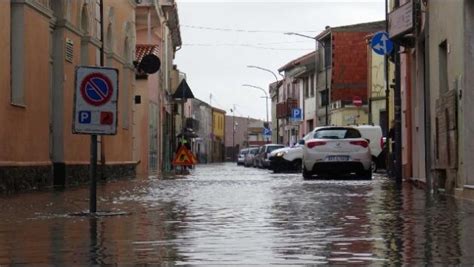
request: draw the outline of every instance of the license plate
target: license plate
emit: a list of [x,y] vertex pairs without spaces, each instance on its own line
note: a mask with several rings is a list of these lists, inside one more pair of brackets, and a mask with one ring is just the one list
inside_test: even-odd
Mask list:
[[349,156],[329,156],[325,159],[328,161],[347,161],[349,160]]

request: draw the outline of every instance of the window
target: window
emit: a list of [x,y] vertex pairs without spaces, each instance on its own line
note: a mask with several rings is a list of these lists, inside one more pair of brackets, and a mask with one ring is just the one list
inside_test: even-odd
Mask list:
[[25,75],[24,74],[24,49],[18,49],[18,47],[24,47],[25,39],[24,33],[25,31],[25,9],[24,4],[12,4],[11,7],[11,47],[10,45],[11,51],[10,50],[11,58],[11,104],[15,105],[22,106],[26,105],[25,101],[24,82]]
[[100,40],[102,40],[101,35],[102,37],[101,21],[102,13],[101,15],[100,4],[101,0],[96,0],[95,5],[95,14],[96,38]]
[[441,96],[449,90],[448,77],[448,62],[447,58],[448,50],[448,45],[446,40],[439,45],[439,88],[440,94]]
[[332,61],[332,55],[331,42],[330,35],[328,35],[325,39],[321,41],[324,51],[324,67],[327,68],[331,67]]
[[329,139],[337,139],[356,138],[361,138],[361,134],[360,133],[357,129],[349,128],[331,128],[329,129],[322,129],[315,132],[314,137],[314,138]]

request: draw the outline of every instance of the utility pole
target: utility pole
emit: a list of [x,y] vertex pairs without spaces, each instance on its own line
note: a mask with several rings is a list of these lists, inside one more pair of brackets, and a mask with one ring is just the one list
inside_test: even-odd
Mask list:
[[[89,211],[90,214],[95,214],[97,210],[97,149],[98,148],[97,141],[97,134],[91,134],[90,145],[91,152],[90,157],[90,167],[89,171],[90,181],[90,188]],[[104,9],[103,4],[103,0],[100,0],[99,4],[100,20],[100,36],[101,40],[100,55],[100,67],[104,66],[104,36],[103,31],[104,27],[103,18],[103,11]],[[101,161],[103,165],[105,162],[105,156],[102,156],[103,152],[103,138],[101,138]]]

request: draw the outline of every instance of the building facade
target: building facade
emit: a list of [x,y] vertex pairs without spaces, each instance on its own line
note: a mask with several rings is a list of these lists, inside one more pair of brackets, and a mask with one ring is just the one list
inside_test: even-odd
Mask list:
[[233,116],[225,116],[225,137],[226,159],[228,161],[232,161],[236,160],[238,153],[240,149],[245,148],[252,146],[259,146],[269,142],[264,139],[263,133],[264,129],[264,121],[252,118],[247,117]]
[[[366,39],[367,36],[385,28],[385,21],[372,22],[331,28],[328,26],[325,30],[316,37],[318,43],[319,55],[319,71],[317,80],[318,102],[317,114],[318,118],[317,125],[337,125],[368,124],[368,114],[367,63],[368,61]],[[359,107],[353,104],[354,98],[361,99],[363,104]]]
[[223,162],[225,159],[225,123],[226,111],[213,107],[212,108],[212,155],[211,162]]
[[429,190],[442,191],[452,195],[474,199],[474,180],[472,176],[474,158],[471,152],[474,148],[470,140],[474,130],[470,121],[474,113],[469,107],[473,103],[474,95],[471,89],[474,85],[474,78],[469,74],[473,70],[474,55],[472,46],[474,42],[472,26],[474,22],[474,4],[470,1],[429,1],[405,0],[403,1],[391,1],[389,18],[396,19],[408,14],[409,23],[402,25],[406,28],[395,27],[389,28],[391,37],[400,47],[400,60],[396,66],[395,89],[400,90],[401,104],[402,174],[404,178],[426,186]]
[[[2,1],[1,5],[3,36],[10,36],[2,39],[4,67],[0,76],[5,89],[0,94],[1,103],[0,121],[11,127],[0,132],[0,140],[10,140],[0,145],[0,164],[8,177],[19,187],[28,187],[32,184],[48,186],[55,185],[62,186],[77,183],[87,179],[90,150],[90,138],[86,135],[73,135],[71,130],[73,117],[74,77],[75,66],[98,66],[103,65],[120,69],[118,135],[99,138],[100,171],[103,176],[134,176],[136,164],[132,156],[132,134],[130,123],[132,96],[134,81],[133,53],[135,45],[135,3],[127,0],[103,2],[104,32],[99,28],[101,17],[99,10],[100,1]],[[102,58],[100,53],[103,46],[104,53]],[[24,181],[29,178],[37,182]],[[22,177],[27,172],[29,177]],[[30,149],[18,149],[26,147]]]
[[[312,52],[287,63],[277,71],[284,72],[284,75],[279,92],[279,97],[280,101],[276,107],[277,118],[280,119],[279,130],[283,144],[287,145],[291,145],[295,143],[307,132],[308,127],[314,128],[314,108],[316,105],[314,98],[314,69],[316,57],[315,52]],[[297,120],[292,120],[292,113],[294,109],[301,109],[301,119]]]

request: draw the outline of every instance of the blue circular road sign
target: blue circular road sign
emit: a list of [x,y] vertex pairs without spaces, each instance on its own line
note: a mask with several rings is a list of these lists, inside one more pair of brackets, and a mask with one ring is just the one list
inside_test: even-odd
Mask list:
[[371,41],[371,46],[374,52],[380,55],[387,55],[391,53],[394,47],[393,43],[390,39],[388,33],[383,31],[381,31],[376,33],[373,37]]

